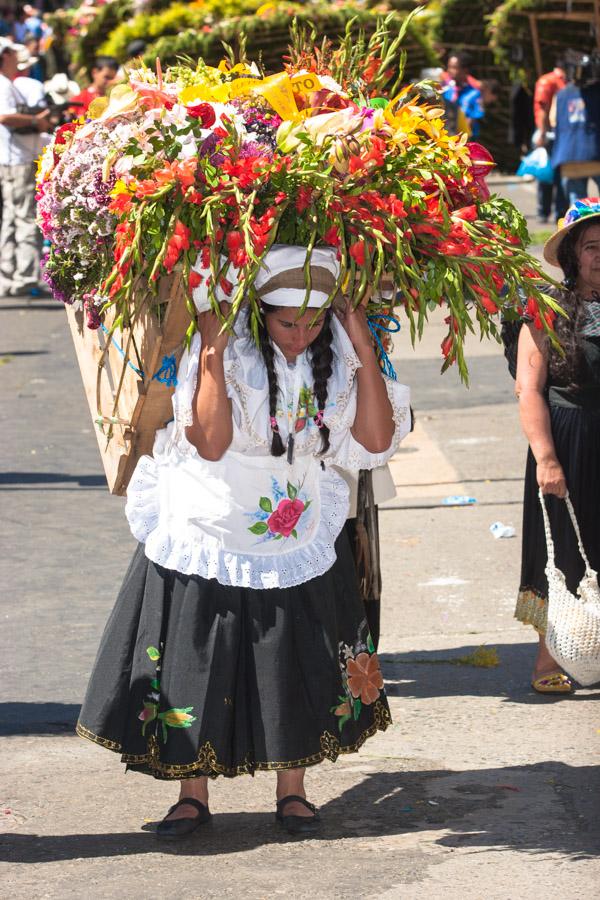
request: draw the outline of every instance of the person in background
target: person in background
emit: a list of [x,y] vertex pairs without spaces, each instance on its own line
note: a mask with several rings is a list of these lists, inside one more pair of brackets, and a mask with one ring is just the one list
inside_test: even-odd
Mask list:
[[18,74],[13,82],[13,86],[22,94],[30,108],[38,106],[41,110],[47,107],[44,85],[37,79],[33,78],[31,73],[38,60],[36,56],[32,55],[24,45],[17,45],[17,64]]
[[551,156],[551,163],[554,168],[560,168],[560,176],[566,202],[569,206],[588,196],[588,179],[593,178],[600,194],[600,84],[597,67],[589,56],[577,54],[578,62],[570,62],[569,82],[556,95],[556,117],[555,138]]
[[100,56],[95,59],[90,72],[90,86],[73,97],[71,111],[77,116],[85,115],[92,101],[107,94],[116,79],[119,67],[118,61],[114,57],[108,56]]
[[[563,270],[563,284],[547,290],[569,315],[556,317],[555,326],[562,353],[557,351],[533,318],[521,323],[504,323],[503,338],[511,372],[516,375],[516,392],[523,431],[529,443],[524,492],[521,578],[515,617],[523,623],[534,627],[540,637],[531,682],[534,691],[549,694],[572,693],[574,683],[559,667],[546,646],[548,584],[545,572],[547,550],[542,510],[537,491],[542,489],[550,520],[558,568],[564,573],[568,590],[575,594],[585,569],[563,499],[568,490],[578,520],[583,543],[594,571],[600,570],[600,533],[598,513],[600,505],[600,282],[600,198],[584,198],[571,208],[543,249],[546,262]],[[515,344],[517,349],[515,374],[514,367]]]
[[41,237],[35,219],[35,162],[43,146],[42,133],[47,131],[49,123],[49,111],[43,108],[38,112],[30,112],[27,99],[14,83],[20,74],[18,66],[18,46],[6,38],[0,38],[0,179],[3,197],[2,225],[0,233],[0,293],[5,295],[37,297],[47,293],[39,284],[41,248]]
[[[480,130],[481,121],[485,115],[481,91],[481,84],[470,73],[470,59],[467,53],[460,52],[453,52],[448,59],[447,72],[448,79],[442,93],[443,100],[451,104],[456,104],[463,114],[472,137],[476,138]],[[474,86],[476,81],[478,86]]]
[[[554,133],[551,123],[551,112],[556,94],[566,86],[567,82],[563,58],[557,58],[553,70],[541,76],[537,79],[534,90],[533,104],[535,127],[535,131],[532,141],[534,147],[546,147],[548,154],[552,153],[554,142]],[[562,187],[559,168],[555,172],[555,178],[553,184],[537,180],[537,211],[538,221],[544,224],[551,217],[553,202],[555,207],[555,220],[562,218],[566,210],[567,203]]]
[[2,6],[0,9],[0,37],[11,37],[13,33],[15,15],[13,10]]
[[43,83],[46,79],[46,62],[44,58],[44,54],[41,48],[41,42],[39,38],[33,34],[27,33],[25,40],[24,45],[30,58],[29,67],[29,77]]
[[17,10],[14,22],[12,28],[12,35],[15,43],[23,44],[26,35],[28,31],[25,21],[27,16],[23,8],[19,7]]

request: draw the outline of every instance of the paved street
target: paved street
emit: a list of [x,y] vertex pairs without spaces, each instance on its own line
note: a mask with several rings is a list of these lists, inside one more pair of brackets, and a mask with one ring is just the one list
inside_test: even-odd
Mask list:
[[[100,635],[134,546],[123,515],[124,501],[108,494],[63,309],[53,302],[0,300],[0,450],[2,627],[0,642],[0,880],[2,896],[20,898],[249,898],[295,897],[475,900],[598,897],[600,834],[598,811],[600,736],[600,690],[583,690],[560,700],[536,696],[529,686],[536,636],[511,618],[518,584],[525,443],[520,434],[512,383],[499,346],[470,342],[471,389],[462,387],[454,370],[440,378],[439,345],[446,327],[436,319],[415,352],[404,328],[394,353],[399,378],[411,385],[418,424],[392,462],[399,495],[382,510],[384,600],[381,657],[395,724],[354,755],[312,768],[307,777],[308,796],[320,805],[325,823],[319,839],[302,842],[284,836],[274,827],[274,778],[268,774],[213,783],[211,798],[214,820],[209,829],[175,848],[159,846],[150,830],[176,796],[176,787],[123,771],[119,757],[74,737],[73,727]],[[488,669],[456,663],[482,645],[497,650],[499,665]],[[498,188],[532,212],[532,188],[498,184]],[[517,539],[494,540],[488,528],[496,520],[516,527]],[[477,499],[471,507],[445,507],[442,498],[459,493]]]

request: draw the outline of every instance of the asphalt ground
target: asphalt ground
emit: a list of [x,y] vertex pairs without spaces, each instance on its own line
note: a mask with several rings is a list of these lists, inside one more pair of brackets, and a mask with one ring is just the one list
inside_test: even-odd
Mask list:
[[[441,320],[432,321],[422,344],[413,352],[405,328],[396,343],[395,362],[400,379],[411,385],[418,424],[392,462],[399,495],[381,510],[384,595],[380,655],[395,724],[366,744],[359,754],[314,767],[307,775],[308,796],[320,805],[325,827],[317,839],[300,842],[281,834],[274,826],[274,779],[268,773],[214,783],[211,794],[213,825],[179,846],[159,846],[151,828],[175,797],[176,787],[124,771],[117,756],[75,737],[73,727],[100,636],[134,546],[123,516],[123,500],[108,494],[63,309],[53,302],[17,301],[0,298],[0,537],[1,630],[0,643],[0,895],[21,898],[131,897],[268,898],[290,894],[302,898],[547,898],[598,897],[600,690],[587,689],[560,700],[536,695],[528,685],[537,636],[512,618],[519,573],[522,480],[526,446],[519,429],[513,386],[499,347],[474,341],[470,347],[471,389],[464,389],[453,370],[440,378],[439,345],[445,329]],[[483,669],[456,662],[482,645],[497,650],[499,665]],[[533,190],[511,182],[497,185],[533,217]],[[516,527],[516,539],[494,540],[488,528],[496,520]],[[476,499],[470,507],[446,507],[443,498],[459,494]]]

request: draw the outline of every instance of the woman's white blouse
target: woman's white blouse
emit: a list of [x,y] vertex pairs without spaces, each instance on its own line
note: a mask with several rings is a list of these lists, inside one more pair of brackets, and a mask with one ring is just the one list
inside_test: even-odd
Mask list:
[[275,365],[279,389],[277,418],[283,443],[294,430],[294,461],[272,456],[267,375],[263,358],[243,324],[238,335],[231,337],[224,355],[225,380],[232,410],[233,440],[220,461],[204,460],[185,436],[185,427],[192,424],[192,406],[198,371],[200,336],[195,335],[179,366],[177,387],[173,398],[174,420],[156,434],[152,457],[143,455],[137,465],[127,491],[126,513],[133,535],[144,544],[147,557],[165,568],[217,580],[220,584],[262,589],[292,587],[326,572],[335,560],[334,544],[348,514],[348,487],[332,466],[354,471],[383,465],[410,429],[409,388],[390,379],[385,380],[394,415],[395,435],[387,452],[370,454],[351,434],[357,403],[356,371],[361,365],[344,328],[333,318],[333,371],[329,381],[324,420],[330,430],[330,449],[324,457],[319,456],[322,435],[316,425],[310,360],[305,352],[292,367],[275,347]]

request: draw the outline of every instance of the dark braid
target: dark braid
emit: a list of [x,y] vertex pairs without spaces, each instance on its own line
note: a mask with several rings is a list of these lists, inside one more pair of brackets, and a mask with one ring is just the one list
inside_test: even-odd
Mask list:
[[[332,373],[333,359],[333,352],[332,348],[333,334],[331,326],[332,310],[328,309],[325,314],[325,322],[319,334],[310,345],[311,357],[311,364],[314,387],[314,395],[317,401],[318,409],[322,416],[326,405],[328,393],[328,381]],[[321,419],[319,423],[322,440],[320,454],[325,454],[329,448],[330,444],[329,438],[330,430]]]
[[[278,383],[274,363],[274,349],[266,327],[263,314],[259,321],[258,330],[261,350],[265,364],[268,378],[269,390],[269,414],[272,419],[276,417],[278,394]],[[285,449],[279,430],[273,429],[273,434],[271,446],[271,454],[277,457],[281,456],[285,453]]]

